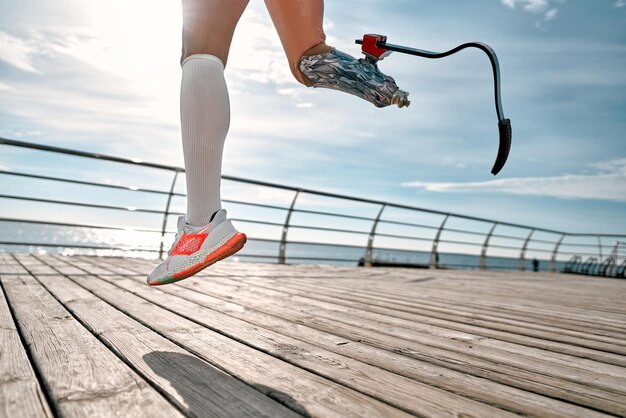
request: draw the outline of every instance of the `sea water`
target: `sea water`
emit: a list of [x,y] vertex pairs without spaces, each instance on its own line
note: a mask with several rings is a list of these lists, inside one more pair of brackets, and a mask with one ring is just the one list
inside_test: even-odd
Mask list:
[[[0,252],[25,252],[37,254],[136,257],[150,259],[158,258],[161,245],[161,235],[159,231],[148,232],[32,224],[0,221]],[[298,242],[287,245],[285,254],[287,263],[306,263],[356,266],[363,262],[366,248],[360,246]],[[278,240],[258,239],[249,236],[248,244],[231,259],[235,261],[245,262],[250,261],[274,263],[278,261],[280,244]],[[430,252],[395,248],[373,248],[373,259],[375,263],[411,265],[425,267],[429,265],[431,256]],[[438,263],[441,268],[454,268],[478,269],[480,265],[479,255],[440,252]],[[486,256],[487,268],[497,270],[518,270],[519,259],[511,257],[498,257]],[[174,235],[166,232],[162,245],[164,254],[170,248]],[[539,270],[546,271],[549,267],[549,260],[539,260]],[[524,266],[527,271],[533,271],[532,259],[525,259]],[[560,259],[557,263],[557,269],[561,272],[566,262]]]

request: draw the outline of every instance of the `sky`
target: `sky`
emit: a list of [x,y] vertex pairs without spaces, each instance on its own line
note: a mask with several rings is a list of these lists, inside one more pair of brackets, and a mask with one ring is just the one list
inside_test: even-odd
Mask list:
[[[626,2],[622,0],[378,0],[330,0],[325,3],[325,28],[329,44],[358,57],[361,49],[353,40],[372,32],[388,35],[388,42],[429,50],[445,50],[469,40],[489,43],[498,54],[502,76],[502,98],[505,115],[513,121],[513,143],[508,163],[496,178],[489,173],[497,152],[498,136],[489,62],[481,51],[469,50],[443,60],[430,60],[394,53],[379,63],[379,68],[410,93],[411,107],[380,109],[356,97],[334,91],[303,87],[292,78],[281,45],[262,1],[252,0],[237,27],[226,69],[231,105],[231,124],[224,155],[223,174],[231,175],[572,232],[626,233]],[[181,14],[179,1],[129,0],[0,0],[0,136],[179,166],[183,166],[179,116]],[[0,150],[0,169],[17,169],[30,163],[19,152]],[[86,164],[77,175],[89,177],[95,169]],[[98,171],[106,181],[116,181],[112,173]]]

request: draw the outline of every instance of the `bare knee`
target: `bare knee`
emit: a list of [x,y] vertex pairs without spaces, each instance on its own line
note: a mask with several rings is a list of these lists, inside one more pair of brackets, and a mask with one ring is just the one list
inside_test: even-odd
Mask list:
[[183,38],[182,49],[180,61],[181,64],[188,57],[195,54],[206,54],[215,56],[219,58],[225,66],[228,58],[229,45],[224,45],[210,39],[190,39],[187,37]]
[[225,65],[228,57],[228,53],[236,25],[247,5],[249,0],[182,0],[183,16],[183,45],[181,57],[181,62],[188,57],[195,54],[207,54],[219,57]]

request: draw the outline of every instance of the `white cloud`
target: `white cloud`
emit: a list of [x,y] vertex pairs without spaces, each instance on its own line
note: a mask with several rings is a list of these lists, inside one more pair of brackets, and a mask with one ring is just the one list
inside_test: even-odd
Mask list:
[[567,174],[558,176],[546,177],[506,178],[480,182],[452,183],[421,182],[419,181],[404,183],[403,186],[420,188],[431,192],[488,192],[546,196],[562,198],[599,199],[626,202],[626,158],[622,158],[588,165],[596,171],[590,174]]
[[0,136],[5,136],[11,138],[28,138],[41,136],[42,132],[38,130],[26,130],[6,129],[2,129],[0,132]]
[[[3,113],[12,115],[14,132],[6,136],[20,138],[26,130],[21,124],[26,121],[26,126],[36,126],[48,135],[63,131],[63,141],[68,144],[75,140],[84,143],[91,138],[107,136],[113,139],[107,145],[110,153],[120,150],[130,156],[135,150],[127,144],[133,144],[147,157],[157,159],[160,155],[177,150],[172,140],[178,136],[180,66],[178,61],[180,48],[180,5],[166,2],[156,7],[148,0],[138,0],[127,6],[122,0],[91,5],[88,14],[94,13],[91,20],[88,15],[77,24],[41,24],[19,30],[20,37],[0,31],[0,59],[31,74],[40,74],[39,69],[46,72],[41,76],[22,75],[11,79],[3,79],[0,88],[3,98]],[[145,143],[158,141],[165,145],[145,150]],[[148,20],[140,18],[149,7],[155,14]]]
[[549,4],[547,0],[500,0],[506,6],[513,9],[520,5],[526,10],[530,12],[536,13],[540,13],[547,9]]
[[281,42],[264,6],[253,2],[247,8],[238,24],[230,50],[229,61],[230,68],[227,78],[232,79],[237,86],[245,89],[246,85],[275,84],[281,88],[280,94],[291,95],[291,87],[298,85],[290,70]]
[[[127,82],[124,88],[140,95],[153,96],[161,96],[165,93],[165,100],[176,100],[177,93],[173,90],[155,89],[155,86],[163,86],[163,80],[179,78],[180,67],[175,55],[180,49],[180,4],[165,2],[156,6],[149,0],[135,0],[131,2],[120,0],[112,0],[108,2],[97,2],[89,5],[89,14],[94,14],[93,18],[84,25],[64,26],[43,26],[29,31],[30,40],[37,48],[41,54],[51,58],[60,56],[68,57],[91,66],[93,70],[115,77]],[[144,19],[145,10],[150,10],[151,15],[150,19]]]
[[558,13],[558,9],[554,8],[545,13],[544,20],[548,21],[552,20],[556,17]]
[[626,158],[616,159],[607,161],[599,162],[588,164],[589,167],[603,173],[611,173],[615,172],[623,174],[626,174]]
[[0,31],[0,59],[24,71],[37,74],[42,74],[39,70],[35,68],[32,61],[36,51],[36,49],[33,44],[22,39],[16,37],[6,32]]
[[[519,5],[523,10],[535,14],[543,14],[543,20],[548,21],[552,20],[558,15],[558,8],[552,7],[552,3],[563,3],[566,1],[564,0],[499,0],[503,5],[512,9],[516,9]],[[541,27],[541,22],[540,21],[536,22],[536,27]],[[617,0],[622,2],[625,0]]]
[[15,89],[7,84],[4,83],[0,81],[0,91],[15,91]]
[[527,0],[525,5],[524,8],[529,11],[535,13],[540,13],[544,11],[548,6],[548,1],[546,0]]
[[617,8],[621,8],[625,6],[626,6],[626,0],[616,0],[614,4],[614,7]]

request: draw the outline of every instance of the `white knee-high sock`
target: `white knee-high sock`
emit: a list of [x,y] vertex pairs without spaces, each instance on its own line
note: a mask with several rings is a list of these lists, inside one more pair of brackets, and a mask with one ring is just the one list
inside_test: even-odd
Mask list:
[[223,147],[230,123],[230,108],[228,92],[224,77],[224,67],[220,58],[206,54],[195,54],[186,58],[182,64],[181,100],[180,104],[181,118],[181,128],[186,176],[187,198],[187,221],[193,225],[204,225],[209,223],[212,214],[221,208],[220,185]]

